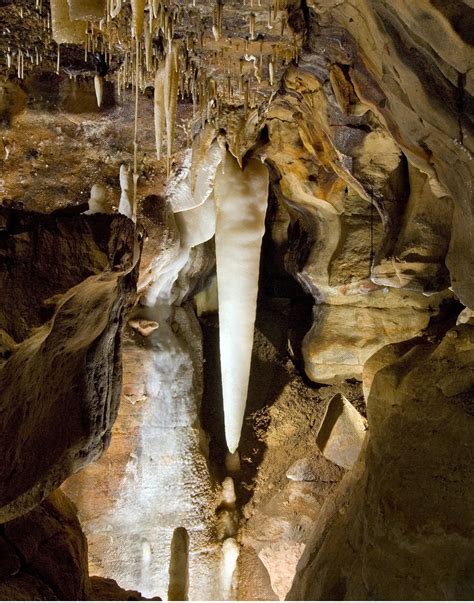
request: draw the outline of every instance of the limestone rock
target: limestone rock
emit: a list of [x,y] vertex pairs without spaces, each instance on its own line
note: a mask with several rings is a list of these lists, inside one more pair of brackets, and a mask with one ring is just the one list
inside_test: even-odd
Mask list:
[[[87,541],[82,531],[77,515],[77,509],[60,489],[53,491],[42,503],[26,514],[0,525],[0,599],[5,600],[145,600],[138,591],[123,590],[115,581],[95,577],[89,578]],[[161,600],[158,596],[151,600]]]
[[140,246],[132,222],[120,216],[58,217],[1,209],[0,218],[4,221],[0,239],[0,254],[3,258],[0,274],[0,288],[10,294],[1,298],[0,327],[16,342],[0,372],[0,406],[5,434],[0,443],[1,456],[4,460],[0,469],[0,521],[6,521],[31,509],[67,477],[99,456],[108,445],[111,428],[116,416],[121,385],[121,338],[123,322],[134,298]]
[[[422,334],[429,324],[431,317],[436,314],[436,296],[432,300],[421,297],[418,301],[413,297],[405,299],[396,292],[387,292],[387,296],[366,294],[364,302],[366,306],[351,305],[319,304],[314,307],[314,321],[312,329],[307,333],[303,343],[303,350],[306,372],[311,379],[320,383],[330,383],[338,379],[356,378],[361,379],[365,363],[372,355],[387,344],[402,341]],[[389,306],[398,301],[399,305]]]
[[267,569],[270,576],[272,588],[280,600],[284,600],[291,586],[294,576],[297,564],[303,552],[305,545],[302,543],[280,542],[272,545],[263,547],[259,552],[258,556]]
[[[216,538],[216,490],[210,476],[204,452],[205,438],[198,424],[199,406],[202,394],[202,365],[201,330],[189,303],[182,307],[165,307],[158,319],[159,327],[146,337],[133,329],[127,330],[123,351],[124,365],[124,392],[110,447],[100,460],[68,479],[62,488],[80,508],[83,525],[89,544],[91,573],[101,577],[116,579],[124,589],[137,589],[146,597],[167,592],[169,579],[170,547],[175,527],[186,526],[190,536],[190,569],[189,598],[220,598],[219,579],[210,581],[208,577],[220,574],[221,548]],[[138,306],[133,312],[138,321],[155,309]],[[102,583],[101,592],[108,586]]]
[[[3,551],[7,546],[10,551],[10,556],[2,554],[0,561],[0,599],[8,600],[87,600],[91,595],[87,563],[87,543],[78,521],[75,507],[60,490],[56,490],[41,504],[25,515],[2,525],[0,529],[0,545]],[[18,563],[14,570],[10,563],[10,572],[6,571],[9,560],[14,556]]]
[[316,438],[317,445],[326,458],[336,464],[347,469],[352,468],[360,453],[365,435],[366,425],[363,418],[344,396],[338,394],[330,400]]
[[[271,104],[268,120],[269,142],[265,150],[278,175],[279,203],[289,215],[287,267],[315,298],[314,323],[303,344],[306,372],[311,379],[320,383],[330,383],[340,379],[361,378],[363,365],[370,356],[385,345],[418,336],[426,329],[442,298],[451,295],[447,290],[449,283],[445,262],[451,237],[453,206],[449,195],[429,171],[408,155],[393,132],[387,130],[378,113],[363,101],[349,74],[332,63],[342,60],[328,40],[333,56],[331,60],[318,54],[321,50],[319,43],[314,43],[317,52],[303,56],[298,67],[291,67],[286,73],[279,93]],[[338,35],[347,43],[344,31],[331,31],[331,35]],[[347,52],[356,50],[348,44]]]
[[337,497],[328,500],[315,527],[313,537],[302,558],[288,600],[372,599],[379,600],[427,599],[471,599],[474,595],[470,569],[474,552],[472,536],[474,479],[472,469],[474,458],[472,443],[474,428],[472,405],[474,349],[474,328],[467,323],[449,330],[439,343],[416,343],[394,361],[377,372],[370,391],[367,408],[370,436],[358,463],[347,475]]
[[422,1],[414,3],[400,0],[394,3],[387,0],[363,0],[357,3],[329,0],[323,2],[310,0],[308,4],[310,28],[308,42],[314,57],[321,57],[318,73],[324,70],[326,64],[343,64],[356,96],[387,128],[410,163],[428,176],[430,188],[440,198],[449,196],[453,203],[452,225],[446,262],[449,270],[454,290],[464,304],[473,307],[474,291],[470,267],[473,263],[473,247],[469,241],[473,217],[472,211],[473,191],[465,183],[473,181],[473,129],[472,125],[473,99],[468,76],[473,62],[473,49],[460,23],[468,22],[472,8],[468,2],[447,3]]

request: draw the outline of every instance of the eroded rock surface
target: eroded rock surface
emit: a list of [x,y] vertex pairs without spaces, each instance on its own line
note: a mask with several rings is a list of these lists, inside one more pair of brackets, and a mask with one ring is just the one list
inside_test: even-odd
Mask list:
[[[145,600],[138,591],[123,590],[115,581],[96,577],[89,577],[88,568],[88,548],[86,539],[77,517],[77,510],[73,503],[58,489],[53,492],[39,505],[25,515],[0,525],[0,599],[6,600]],[[158,596],[153,600],[162,600]]]
[[269,140],[265,150],[267,160],[274,170],[278,199],[288,213],[290,248],[286,265],[316,299],[314,326],[303,344],[307,373],[314,381],[326,383],[341,378],[361,378],[364,362],[382,346],[417,336],[425,330],[450,285],[466,306],[472,305],[472,277],[467,266],[473,263],[468,233],[472,230],[472,186],[473,170],[472,153],[472,98],[468,82],[474,54],[454,15],[468,19],[472,9],[460,1],[452,11],[423,1],[415,8],[405,2],[388,3],[365,0],[359,3],[326,1],[308,4],[307,48],[297,66],[290,67],[283,76],[281,88],[269,107],[267,122]]
[[5,521],[30,510],[67,477],[99,456],[109,443],[111,427],[116,417],[121,385],[121,343],[123,322],[134,300],[140,245],[133,223],[121,216],[58,217],[1,209],[0,252],[2,256],[1,289],[9,294],[3,297],[0,315],[4,344],[0,381],[0,405],[5,435],[0,444],[3,461],[0,471],[0,520]]
[[123,348],[124,370],[122,400],[110,448],[101,459],[70,478],[62,487],[76,503],[89,542],[91,572],[105,578],[117,580],[124,588],[137,588],[146,596],[167,592],[173,531],[183,526],[189,534],[189,595],[191,599],[220,599],[222,591],[220,576],[222,553],[217,534],[215,509],[218,503],[218,484],[212,479],[207,462],[207,442],[200,425],[200,409],[203,385],[202,333],[190,302],[179,305],[182,299],[193,291],[212,265],[206,244],[183,252],[181,236],[169,203],[153,197],[144,204],[146,229],[150,237],[145,243],[138,290],[144,294],[130,316]]
[[92,598],[87,563],[87,542],[79,523],[74,505],[60,490],[56,490],[42,503],[29,513],[0,526],[0,545],[2,552],[0,563],[0,599],[5,600],[86,600]]
[[365,452],[355,470],[347,475],[336,497],[327,502],[303,557],[288,598],[297,600],[366,599],[471,599],[473,595],[472,564],[474,549],[472,529],[473,515],[473,451],[471,443],[474,432],[472,397],[473,388],[474,332],[472,325],[464,324],[452,329],[437,343],[414,341],[410,350],[404,343],[396,359],[377,372],[372,384],[367,407],[370,433]]

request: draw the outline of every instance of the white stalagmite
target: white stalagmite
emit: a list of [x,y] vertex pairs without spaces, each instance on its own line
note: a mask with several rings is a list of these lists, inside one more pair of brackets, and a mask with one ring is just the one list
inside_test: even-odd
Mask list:
[[91,188],[90,197],[88,202],[89,206],[89,209],[83,213],[87,215],[98,213],[109,213],[110,209],[107,203],[107,191],[104,186],[99,183],[94,183]]
[[129,168],[123,163],[120,167],[119,178],[121,189],[121,193],[118,211],[129,218],[135,221],[129,195],[133,194],[133,185],[131,173]]
[[223,543],[222,549],[223,553],[223,560],[221,572],[221,585],[223,600],[234,600],[233,591],[233,581],[234,573],[237,567],[237,563],[240,551],[237,541],[233,538],[227,538]]
[[215,193],[217,210],[216,221],[216,252],[219,310],[220,340],[220,351],[226,440],[229,451],[233,453],[238,447],[245,410],[248,388],[256,311],[261,244],[265,226],[265,218],[268,196],[268,170],[260,161],[251,159],[242,171],[236,160],[229,153],[216,172]]
[[189,536],[185,528],[181,527],[175,529],[172,537],[169,570],[168,601],[184,601],[188,600],[189,580]]
[[97,104],[99,108],[102,106],[103,96],[103,77],[97,74],[94,77],[94,84],[96,96]]

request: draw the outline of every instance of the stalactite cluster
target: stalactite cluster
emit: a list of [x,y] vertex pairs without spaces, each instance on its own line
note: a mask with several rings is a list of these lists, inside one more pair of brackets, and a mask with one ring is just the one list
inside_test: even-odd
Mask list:
[[[161,158],[162,137],[166,134],[166,153],[169,167],[173,143],[176,100],[178,96],[192,100],[196,121],[217,123],[224,105],[245,105],[245,113],[270,97],[274,89],[275,77],[288,63],[297,59],[302,41],[302,33],[292,32],[288,24],[287,7],[277,0],[253,2],[243,7],[235,3],[224,3],[220,0],[213,4],[193,2],[176,3],[153,0],[133,0],[129,3],[121,0],[89,0],[84,3],[73,0],[51,0],[49,8],[37,0],[34,9],[19,7],[19,18],[27,10],[37,20],[44,32],[42,44],[33,44],[26,39],[7,45],[2,55],[0,46],[0,73],[7,75],[15,70],[20,78],[44,61],[56,61],[56,72],[61,73],[61,45],[83,45],[85,63],[92,56],[100,56],[103,67],[94,78],[98,107],[102,105],[103,78],[113,81],[120,96],[129,86],[142,92],[148,87],[155,87],[157,158]],[[237,11],[242,9],[248,21],[248,35],[239,37],[233,29]]]

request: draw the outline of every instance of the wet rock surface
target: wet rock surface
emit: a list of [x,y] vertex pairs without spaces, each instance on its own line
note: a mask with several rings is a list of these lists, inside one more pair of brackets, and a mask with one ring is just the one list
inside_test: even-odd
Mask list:
[[[241,599],[472,599],[472,428],[473,188],[473,10],[469,0],[309,0],[304,3],[201,3],[176,18],[176,38],[186,40],[175,136],[170,164],[179,180],[193,136],[200,163],[215,139],[243,165],[257,157],[269,167],[271,182],[251,376],[240,455],[227,464],[220,389],[217,318],[211,315],[212,297],[197,300],[200,326],[189,303],[196,293],[211,290],[215,251],[212,240],[193,249],[177,278],[168,315],[149,302],[152,283],[176,263],[181,246],[178,223],[167,198],[165,159],[156,160],[153,106],[154,72],[165,51],[167,31],[155,38],[144,53],[137,110],[137,202],[139,220],[147,231],[137,287],[143,299],[128,323],[124,352],[126,367],[121,410],[108,454],[64,485],[75,498],[90,541],[91,568],[102,575],[89,580],[83,570],[84,538],[64,533],[76,520],[50,518],[58,499],[34,506],[69,475],[97,458],[108,443],[119,400],[121,330],[136,282],[133,227],[123,216],[80,216],[94,187],[101,187],[103,209],[110,213],[119,205],[119,168],[134,163],[133,76],[132,4],[126,2],[113,26],[89,22],[87,58],[81,45],[55,43],[48,21],[49,2],[0,2],[3,35],[0,46],[0,200],[6,207],[56,213],[48,216],[0,209],[0,306],[0,410],[8,438],[0,438],[0,519],[14,525],[20,547],[31,549],[35,573],[25,574],[25,565],[15,546],[0,537],[0,585],[11,598],[86,597],[140,600],[137,591],[122,591],[111,578],[152,595],[155,578],[166,582],[172,524],[189,523],[193,566],[189,586],[193,599],[217,592],[223,541],[240,547],[233,593]],[[368,429],[359,461],[350,469],[359,451],[362,430],[347,462],[347,437],[336,441],[330,458],[347,467],[346,471],[323,456],[316,440],[329,402],[334,395],[346,397],[353,416],[368,416]],[[54,550],[40,546],[23,531],[22,522],[42,540],[43,523],[57,527]],[[102,106],[98,108],[93,83],[107,60],[91,50],[109,44],[108,72],[102,82]],[[232,474],[237,498],[230,503],[218,493]],[[56,579],[56,551],[63,551],[66,585]],[[72,22],[72,29],[83,40],[86,23]],[[226,598],[232,589],[232,569],[226,568]],[[200,38],[194,47],[187,35],[190,30]]]

